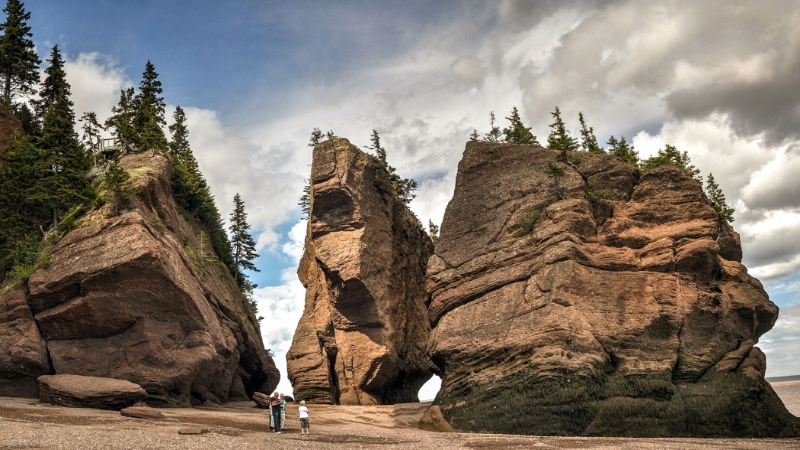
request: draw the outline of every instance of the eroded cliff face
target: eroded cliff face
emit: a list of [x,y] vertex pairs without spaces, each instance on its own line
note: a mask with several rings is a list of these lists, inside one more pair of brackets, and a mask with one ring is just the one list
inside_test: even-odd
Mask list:
[[287,355],[287,369],[296,399],[322,403],[345,404],[387,404],[417,400],[418,389],[431,377],[426,349],[430,328],[426,310],[425,267],[433,249],[430,240],[415,217],[392,193],[388,174],[376,158],[361,151],[343,138],[318,144],[314,150],[311,179],[312,199],[304,253],[298,274],[306,289],[305,308]]
[[105,218],[107,208],[94,211],[53,247],[49,270],[37,270],[26,284],[0,294],[0,395],[36,395],[36,377],[43,374],[70,374],[124,379],[141,385],[149,394],[147,402],[154,406],[185,406],[207,402],[222,402],[258,391],[270,392],[278,385],[279,373],[263,346],[256,317],[225,268],[218,262],[204,229],[193,217],[181,215],[171,195],[169,162],[165,156],[145,154],[125,156],[120,164],[128,170],[138,191],[130,208],[119,217]]
[[[510,144],[468,143],[459,168],[454,196],[446,210],[439,241],[428,267],[429,315],[433,325],[429,352],[444,382],[436,402],[455,429],[530,434],[665,436],[796,436],[800,427],[764,379],[765,357],[754,343],[774,325],[778,312],[759,282],[742,266],[738,234],[718,219],[699,183],[671,165],[643,174],[612,156],[578,153],[581,162],[574,166],[557,161],[558,151]],[[564,174],[554,178],[547,170],[550,163],[558,164]]]

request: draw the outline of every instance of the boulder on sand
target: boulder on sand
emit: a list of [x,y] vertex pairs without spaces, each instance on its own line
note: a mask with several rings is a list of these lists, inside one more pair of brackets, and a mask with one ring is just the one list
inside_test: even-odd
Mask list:
[[269,409],[270,402],[270,398],[268,395],[258,392],[253,393],[253,400],[257,405],[258,407],[262,408]]
[[432,405],[422,416],[419,421],[418,428],[426,431],[443,432],[455,432],[452,427],[444,418],[440,408],[438,405]]
[[38,378],[40,389],[40,401],[62,406],[120,410],[146,398],[148,394],[142,387],[129,381],[109,378],[62,374],[64,375],[45,375]]
[[161,419],[165,418],[164,414],[142,402],[138,402],[132,406],[122,409],[120,412],[122,416],[144,419]]

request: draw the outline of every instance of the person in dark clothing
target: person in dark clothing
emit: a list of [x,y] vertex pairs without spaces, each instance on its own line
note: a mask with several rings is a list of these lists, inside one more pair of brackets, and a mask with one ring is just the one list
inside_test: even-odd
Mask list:
[[281,433],[281,412],[283,401],[280,397],[278,392],[275,392],[272,398],[270,403],[272,412],[272,416],[274,425],[274,431],[277,435]]

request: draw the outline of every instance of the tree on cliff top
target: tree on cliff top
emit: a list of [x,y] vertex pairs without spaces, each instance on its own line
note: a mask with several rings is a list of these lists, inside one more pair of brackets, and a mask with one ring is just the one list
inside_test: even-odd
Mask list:
[[484,135],[484,142],[494,142],[492,143],[500,142],[501,132],[500,128],[495,125],[495,121],[496,121],[494,112],[492,111],[490,114],[490,131]]
[[63,67],[63,62],[57,44],[52,50],[49,67],[45,70],[46,76],[40,92],[41,100],[37,102],[37,109],[43,113],[41,137],[37,140],[42,152],[42,163],[45,176],[41,184],[40,198],[46,203],[52,206],[54,229],[58,229],[59,211],[65,211],[78,205],[90,203],[96,196],[96,191],[86,176],[92,165],[90,155],[80,143],[74,130],[74,117],[73,104],[69,97],[70,89]]
[[532,134],[530,127],[525,127],[521,120],[519,113],[516,107],[513,107],[510,117],[505,118],[510,121],[510,126],[502,130],[505,137],[505,142],[516,144],[540,145],[535,135]]
[[18,0],[8,0],[3,10],[6,14],[6,19],[0,26],[3,34],[0,38],[0,77],[2,77],[3,87],[2,102],[9,107],[16,96],[33,94],[35,85],[39,83],[39,65],[41,61],[36,54],[32,40],[31,28],[26,24],[30,17],[30,12],[26,12],[23,3]]
[[608,152],[620,158],[627,163],[634,166],[638,166],[639,161],[638,152],[635,151],[633,146],[628,144],[624,136],[620,136],[619,141],[612,135],[607,142],[609,146]]
[[255,250],[255,242],[252,236],[249,232],[250,226],[247,222],[247,215],[245,209],[244,202],[238,193],[234,196],[234,210],[230,216],[230,220],[231,246],[233,253],[235,272],[234,276],[239,287],[244,291],[248,288],[252,291],[252,286],[248,282],[247,276],[242,272],[245,270],[259,271],[252,261],[259,257]]
[[728,206],[724,194],[719,186],[714,179],[713,174],[709,173],[705,186],[705,190],[707,195],[711,201],[713,207],[717,213],[720,219],[731,223],[734,221],[733,214],[736,210]]
[[563,154],[568,151],[574,151],[578,149],[578,144],[576,139],[569,136],[569,132],[566,128],[564,123],[560,116],[560,111],[558,107],[550,114],[554,117],[554,122],[548,126],[552,129],[548,138],[548,146],[550,149],[561,150]]
[[583,114],[579,111],[579,120],[581,127],[581,146],[583,150],[588,152],[597,154],[604,153],[604,150],[600,147],[598,143],[592,127],[587,127]]
[[175,121],[169,128],[171,136],[167,151],[172,167],[172,178],[171,183],[174,197],[179,207],[196,218],[205,226],[208,231],[212,246],[220,261],[228,268],[231,273],[235,273],[236,269],[229,240],[224,228],[221,216],[217,207],[210,189],[189,146],[188,137],[188,128],[185,123],[186,119],[184,110],[180,107],[176,107],[173,117]]
[[646,172],[662,165],[671,164],[676,166],[682,170],[688,175],[698,181],[702,186],[703,181],[700,175],[700,170],[691,164],[691,159],[686,151],[682,152],[678,151],[676,147],[667,144],[664,149],[660,149],[657,154],[641,162],[640,167]]
[[373,129],[371,137],[372,144],[369,148],[374,150],[381,164],[389,172],[391,185],[394,193],[399,200],[407,205],[417,196],[413,192],[417,190],[418,186],[417,182],[413,179],[407,178],[403,179],[396,173],[396,169],[388,164],[386,150],[380,145],[380,137],[377,131]]
[[112,135],[116,138],[118,145],[124,148],[126,153],[132,152],[136,144],[137,136],[133,121],[135,110],[135,102],[134,104],[135,91],[133,87],[120,90],[120,97],[117,105],[112,108],[112,114],[105,122],[105,127],[111,130]]
[[148,150],[165,150],[168,145],[161,126],[166,125],[165,114],[165,104],[164,99],[161,95],[163,91],[161,83],[158,79],[158,75],[152,62],[148,60],[139,87],[139,92],[134,101],[135,108],[133,118],[133,123],[137,136],[137,146],[141,151]]

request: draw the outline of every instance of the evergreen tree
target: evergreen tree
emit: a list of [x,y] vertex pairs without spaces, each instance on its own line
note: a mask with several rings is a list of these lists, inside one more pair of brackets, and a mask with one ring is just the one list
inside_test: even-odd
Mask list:
[[189,146],[188,135],[189,131],[185,123],[185,114],[182,108],[177,106],[172,118],[176,121],[169,128],[171,135],[171,140],[168,145],[168,154],[172,167],[172,178],[171,183],[174,197],[179,207],[199,220],[207,229],[212,246],[221,261],[232,273],[236,272],[230,244],[223,225],[222,218],[216,205],[210,189]]
[[133,124],[136,131],[136,141],[137,147],[140,151],[151,150],[165,150],[168,145],[161,126],[166,125],[164,99],[161,95],[163,91],[161,83],[158,79],[158,74],[155,70],[154,65],[148,60],[139,87],[139,92],[134,101],[135,108],[133,118]]
[[513,107],[511,115],[512,116],[505,118],[511,122],[510,127],[503,129],[503,133],[505,136],[505,141],[509,143],[534,145],[538,146],[540,145],[536,137],[532,133],[530,127],[525,127],[520,118],[517,108]]
[[720,219],[731,223],[734,221],[733,213],[735,212],[735,209],[728,206],[724,194],[721,189],[715,181],[713,174],[709,173],[705,187],[705,191]]
[[7,270],[16,262],[10,257],[17,243],[36,236],[41,238],[40,227],[44,227],[51,217],[49,207],[42,202],[41,184],[44,173],[41,162],[42,158],[41,152],[34,144],[34,137],[24,137],[12,141],[6,148],[0,160],[0,281]]
[[54,229],[58,229],[59,212],[67,210],[78,205],[90,203],[96,196],[95,190],[86,176],[92,165],[90,154],[79,143],[74,128],[75,115],[72,108],[73,104],[69,97],[70,87],[67,81],[58,47],[54,46],[50,60],[51,66],[45,69],[46,76],[40,92],[41,99],[37,104],[37,108],[44,111],[41,136],[38,140],[38,145],[42,151],[42,161],[46,175],[42,184],[41,198],[52,207]]
[[235,276],[238,285],[244,292],[246,285],[247,278],[243,270],[259,271],[252,261],[259,257],[255,252],[255,242],[249,231],[250,227],[246,220],[247,216],[245,209],[244,202],[238,193],[234,196],[234,210],[231,214],[230,219],[230,227],[231,239],[230,243],[233,253]]
[[490,114],[490,131],[484,135],[484,141],[489,142],[493,142],[495,143],[500,141],[501,131],[499,127],[495,126],[495,121],[496,121],[494,112],[492,111]]
[[396,173],[396,169],[388,164],[386,150],[381,146],[378,132],[374,128],[371,137],[372,144],[369,148],[374,150],[378,159],[384,168],[389,172],[391,185],[394,192],[398,199],[407,205],[417,196],[413,192],[417,190],[418,185],[415,180],[407,178],[403,179]]
[[[313,147],[322,142],[324,136],[320,129],[315,127],[312,131],[310,141],[308,145],[308,146]],[[331,132],[328,133],[332,133],[332,130]]]
[[691,164],[691,159],[686,151],[682,152],[678,151],[674,146],[667,144],[665,148],[658,151],[657,155],[651,157],[641,162],[640,166],[645,172],[666,164],[672,164],[683,170],[686,174],[693,178],[702,184],[703,182],[700,172],[701,171]]
[[564,123],[560,116],[560,111],[558,107],[556,107],[554,112],[551,113],[554,119],[553,123],[548,126],[552,129],[548,138],[548,146],[550,149],[561,150],[564,155],[568,151],[574,151],[578,149],[578,145],[577,140],[569,136],[569,132],[566,128]]
[[178,157],[181,161],[186,162],[187,155],[190,151],[190,148],[188,138],[188,128],[186,125],[186,120],[185,111],[179,106],[177,106],[173,114],[174,123],[168,127],[171,134],[171,140],[168,145],[168,154]]
[[472,142],[476,142],[480,141],[480,138],[477,129],[473,129],[472,133],[469,136],[469,141]]
[[8,0],[6,6],[3,10],[6,14],[6,19],[0,26],[0,30],[4,33],[0,39],[0,74],[3,84],[3,104],[11,106],[15,97],[21,95],[27,96],[34,93],[34,87],[39,83],[39,66],[41,62],[35,51],[30,27],[26,24],[30,17],[30,12],[26,12],[23,3],[18,0]]
[[428,233],[432,242],[435,244],[438,242],[439,238],[439,226],[435,224],[429,219],[428,229]]
[[592,153],[604,153],[604,151],[598,144],[597,139],[595,135],[592,127],[587,127],[582,112],[579,112],[579,120],[581,127],[581,146],[583,150]]
[[624,136],[620,136],[619,141],[612,135],[607,142],[608,146],[608,153],[617,156],[630,165],[637,166],[639,162],[638,152],[635,151],[633,146],[628,144]]
[[100,132],[106,129],[98,123],[96,114],[93,112],[86,112],[81,116],[80,120],[83,124],[81,128],[83,132],[81,140],[86,149],[92,152],[94,165],[97,166],[97,153],[100,147],[100,143],[102,138]]
[[116,139],[118,145],[123,147],[126,153],[132,152],[135,148],[137,137],[137,133],[134,125],[135,101],[134,103],[135,92],[133,87],[120,90],[120,98],[117,105],[112,108],[112,114],[105,122],[105,127],[111,130],[112,134]]

